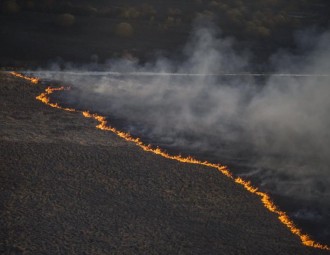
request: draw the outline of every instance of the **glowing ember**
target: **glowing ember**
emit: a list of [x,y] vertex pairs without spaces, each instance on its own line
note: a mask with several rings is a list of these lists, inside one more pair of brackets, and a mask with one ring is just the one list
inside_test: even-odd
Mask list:
[[[278,218],[291,232],[299,237],[303,245],[324,250],[330,250],[329,246],[320,244],[313,240],[308,235],[303,233],[300,229],[296,227],[292,220],[288,217],[286,213],[280,210],[266,193],[260,191],[248,181],[246,181],[239,177],[234,177],[227,167],[219,164],[215,164],[205,161],[201,161],[188,156],[187,158],[180,155],[171,155],[159,148],[154,148],[150,145],[146,145],[138,138],[134,138],[128,133],[120,131],[115,128],[108,125],[105,117],[85,111],[76,110],[72,108],[68,108],[62,107],[56,103],[50,102],[50,95],[56,91],[61,91],[68,90],[71,88],[62,87],[54,88],[48,87],[43,93],[35,98],[49,106],[63,110],[73,112],[77,112],[82,113],[84,117],[97,120],[100,123],[95,127],[101,130],[110,131],[127,141],[134,143],[145,151],[151,152],[166,158],[185,163],[201,165],[211,167],[216,169],[236,183],[242,185],[247,191],[260,197],[261,201],[265,208],[274,213],[277,214]],[[35,84],[38,83],[39,79],[24,76],[24,75],[12,72],[12,75],[28,80]]]

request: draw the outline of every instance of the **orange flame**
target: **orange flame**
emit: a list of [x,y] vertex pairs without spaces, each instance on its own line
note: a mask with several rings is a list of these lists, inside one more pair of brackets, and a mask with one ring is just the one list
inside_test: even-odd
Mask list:
[[59,106],[58,103],[54,103],[50,102],[50,100],[49,95],[55,92],[56,91],[62,91],[71,89],[68,86],[67,88],[62,86],[62,87],[53,88],[49,87],[46,88],[44,92],[37,96],[36,99],[51,107],[60,109],[71,112],[79,112],[72,108],[67,108]]
[[11,73],[10,71],[10,74],[16,77],[24,79],[28,81],[29,81],[34,84],[38,84],[40,80],[39,78],[26,76],[22,74],[12,71]]
[[[296,227],[294,223],[284,211],[282,211],[276,206],[267,193],[260,191],[249,182],[233,175],[226,166],[221,165],[199,160],[189,156],[187,158],[180,155],[171,155],[158,147],[154,148],[150,145],[146,145],[138,138],[134,138],[128,133],[120,131],[113,127],[109,126],[105,117],[97,114],[93,114],[87,111],[82,111],[71,108],[66,108],[59,105],[59,104],[50,102],[50,95],[56,91],[62,91],[71,89],[66,87],[59,87],[55,88],[49,87],[43,93],[36,97],[36,99],[52,107],[67,111],[82,113],[83,117],[90,118],[97,120],[100,123],[95,127],[101,130],[110,131],[127,141],[134,143],[145,151],[154,153],[163,157],[185,163],[194,164],[210,167],[216,169],[236,183],[243,186],[247,191],[260,197],[260,199],[265,208],[271,212],[276,214],[281,223],[285,225],[291,232],[299,237],[303,245],[324,250],[330,251],[330,247],[326,245],[323,245],[311,239],[309,235],[303,233],[300,229]],[[13,71],[12,75],[28,80],[32,82],[36,80],[39,81],[38,78],[25,77],[24,75],[15,73]]]

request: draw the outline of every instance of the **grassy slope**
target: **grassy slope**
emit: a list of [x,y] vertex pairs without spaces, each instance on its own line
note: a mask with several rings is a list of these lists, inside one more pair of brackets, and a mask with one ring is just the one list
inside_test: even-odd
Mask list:
[[1,225],[1,253],[6,254],[105,254],[113,253],[122,254],[292,254],[314,254],[323,253],[302,246],[297,238],[290,233],[277,219],[262,206],[260,201],[213,169],[174,162],[145,152],[131,144],[127,143],[110,133],[96,130],[92,122],[75,113],[68,113],[47,107],[33,98],[41,91],[42,85],[33,87],[26,82],[0,73],[1,108],[0,117],[0,143],[1,209],[0,213]]

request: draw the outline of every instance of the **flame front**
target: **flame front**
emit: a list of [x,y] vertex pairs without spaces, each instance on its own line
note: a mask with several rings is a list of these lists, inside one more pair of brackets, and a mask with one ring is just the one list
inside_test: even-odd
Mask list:
[[41,79],[34,77],[30,77],[19,73],[12,71],[14,72],[10,72],[10,74],[16,77],[24,79],[28,81],[29,81],[34,84],[38,84],[40,80]]
[[[296,227],[294,223],[284,211],[282,211],[276,206],[267,193],[260,191],[249,182],[233,175],[226,166],[221,165],[199,160],[189,156],[187,158],[180,155],[171,155],[165,151],[157,147],[155,148],[150,145],[146,145],[138,138],[134,138],[128,133],[120,131],[115,128],[108,125],[106,118],[100,115],[86,111],[82,111],[71,108],[66,108],[59,105],[59,104],[50,102],[50,95],[57,91],[69,90],[69,87],[49,87],[42,93],[36,97],[36,99],[52,107],[67,111],[81,113],[85,117],[94,119],[100,123],[95,128],[106,131],[110,131],[127,141],[134,143],[145,151],[154,153],[168,159],[174,160],[185,163],[194,164],[210,167],[216,169],[236,183],[244,187],[249,192],[258,196],[265,208],[266,208],[273,213],[277,214],[278,218],[291,232],[299,237],[303,245],[311,247],[330,251],[330,247],[326,245],[323,245],[311,239],[309,235],[303,233],[300,229]],[[39,82],[39,78],[31,78],[15,72],[10,72],[14,76],[28,80],[35,84]]]
[[72,112],[80,112],[72,108],[68,108],[62,107],[56,103],[54,103],[50,102],[50,100],[49,95],[57,91],[62,91],[71,89],[68,87],[62,87],[64,86],[55,88],[49,87],[47,87],[45,91],[36,97],[36,99],[51,107],[56,108],[67,111]]

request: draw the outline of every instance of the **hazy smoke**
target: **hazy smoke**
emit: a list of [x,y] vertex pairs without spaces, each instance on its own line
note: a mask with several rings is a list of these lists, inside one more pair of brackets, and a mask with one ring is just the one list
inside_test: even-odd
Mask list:
[[[132,133],[169,148],[176,148],[193,153],[207,155],[218,162],[236,166],[234,172],[256,177],[264,188],[276,193],[297,197],[325,199],[330,202],[330,113],[330,76],[285,77],[276,75],[258,78],[250,76],[213,76],[208,74],[231,73],[241,73],[249,67],[249,54],[239,54],[234,51],[232,39],[224,38],[214,29],[197,28],[184,51],[187,60],[182,63],[175,63],[160,57],[157,61],[140,66],[135,61],[113,60],[108,62],[109,70],[113,72],[140,72],[144,75],[88,75],[82,76],[70,74],[48,74],[49,77],[73,84],[77,89],[68,95],[67,102],[108,115],[112,119],[125,124],[124,128]],[[329,74],[330,68],[330,33],[314,36],[305,33],[296,34],[300,51],[305,54],[294,55],[282,50],[272,57],[270,63],[276,73]],[[151,75],[152,71],[164,75]]]

